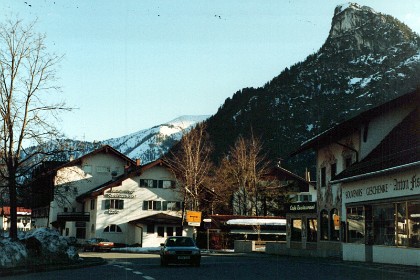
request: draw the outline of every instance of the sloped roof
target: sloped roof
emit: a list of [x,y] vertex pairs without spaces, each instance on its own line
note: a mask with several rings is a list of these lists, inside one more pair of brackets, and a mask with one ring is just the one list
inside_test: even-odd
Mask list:
[[361,161],[351,166],[332,179],[335,181],[349,179],[353,177],[365,174],[368,174],[380,171],[385,171],[393,168],[416,164],[420,166],[420,110],[418,106],[417,109],[412,112],[386,136],[376,148]]
[[159,159],[142,166],[137,166],[128,172],[125,173],[105,183],[98,186],[87,192],[80,195],[75,199],[80,202],[89,197],[95,197],[99,195],[103,194],[104,191],[110,188],[119,186],[125,179],[135,176],[139,176],[141,174],[146,170],[156,166],[167,166],[163,160]]
[[[17,215],[30,215],[32,212],[32,210],[27,208],[21,207],[17,207]],[[5,207],[0,207],[0,215],[10,216],[10,207],[8,206],[3,206]]]
[[293,156],[309,149],[316,149],[334,142],[358,130],[361,124],[369,122],[370,120],[379,116],[396,108],[409,106],[420,103],[420,88],[414,91],[401,96],[363,112],[358,115],[335,126],[302,143],[300,147],[289,156]]
[[280,166],[276,166],[269,169],[269,171],[263,176],[267,179],[276,179],[281,181],[292,180],[296,182],[298,184],[300,192],[308,192],[309,190],[309,186],[311,186],[315,187],[315,185],[311,182],[306,181],[305,179],[286,169]]

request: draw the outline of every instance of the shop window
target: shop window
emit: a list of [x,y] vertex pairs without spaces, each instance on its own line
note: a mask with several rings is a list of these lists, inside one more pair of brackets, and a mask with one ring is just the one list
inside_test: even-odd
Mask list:
[[158,237],[164,237],[164,228],[163,226],[159,226],[158,225],[157,230]]
[[410,235],[408,239],[409,241],[409,246],[412,247],[416,248],[420,248],[420,201],[416,201],[418,202],[408,202],[407,206],[408,212],[408,231]]
[[167,236],[173,236],[174,232],[174,228],[172,227],[167,227]]
[[307,242],[317,242],[317,219],[309,218],[307,220]]
[[361,206],[357,207],[353,207],[347,208],[347,218],[348,238],[348,242],[351,243],[364,243],[365,241],[365,219],[364,208]]
[[382,205],[375,205],[373,208],[373,217],[374,239],[374,245],[382,245],[395,246],[395,204],[384,204]]
[[340,239],[340,217],[337,209],[332,209],[330,213],[330,221],[331,225],[330,226],[330,240],[335,241],[339,241]]
[[117,225],[116,224],[112,224],[108,226],[104,229],[105,234],[106,233],[120,233],[122,232],[121,228]]
[[301,241],[302,237],[302,220],[300,219],[292,219],[291,222],[291,241]]
[[328,230],[329,218],[328,211],[324,209],[320,213],[320,240],[328,240]]
[[176,236],[182,236],[183,231],[182,227],[176,227]]

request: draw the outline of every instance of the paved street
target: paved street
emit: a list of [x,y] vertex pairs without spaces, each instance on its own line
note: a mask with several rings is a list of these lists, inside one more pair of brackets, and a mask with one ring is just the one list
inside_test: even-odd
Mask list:
[[107,259],[105,265],[75,269],[35,273],[3,277],[0,279],[27,280],[45,279],[64,280],[85,279],[89,280],[98,279],[110,280],[119,279],[159,280],[164,279],[198,279],[202,280],[213,279],[291,279],[295,280],[300,279],[335,279],[403,279],[407,280],[414,279],[419,279],[420,275],[415,273],[416,269],[386,265],[355,263],[349,263],[333,260],[309,258],[292,258],[280,256],[272,256],[260,253],[244,255],[236,254],[213,254],[203,257],[201,267],[194,267],[179,265],[174,265],[167,267],[160,267],[158,255],[152,254],[100,253],[92,253],[81,253],[82,257],[94,257],[99,256]]

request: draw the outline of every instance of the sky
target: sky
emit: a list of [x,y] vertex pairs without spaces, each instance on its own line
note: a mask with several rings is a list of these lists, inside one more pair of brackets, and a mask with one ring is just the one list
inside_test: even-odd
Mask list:
[[[223,102],[244,87],[260,87],[281,73],[283,69],[303,60],[309,55],[317,51],[327,39],[335,7],[348,1],[321,0],[131,0],[0,0],[0,21],[12,16],[20,18],[29,23],[37,18],[36,31],[46,34],[47,51],[65,56],[57,69],[61,93],[68,106],[76,109],[61,114],[60,128],[66,136],[73,139],[91,141],[118,137],[164,123],[183,115],[214,115]],[[357,4],[369,6],[378,12],[392,15],[406,24],[416,32],[420,34],[420,0],[358,0]]]

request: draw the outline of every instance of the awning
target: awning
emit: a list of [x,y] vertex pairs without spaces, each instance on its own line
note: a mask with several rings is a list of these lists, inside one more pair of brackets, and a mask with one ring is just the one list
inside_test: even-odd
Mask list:
[[162,213],[158,213],[158,214],[153,215],[134,220],[133,220],[128,223],[135,224],[162,224],[177,225],[181,225],[181,221],[182,221],[181,217],[173,216],[166,214]]

